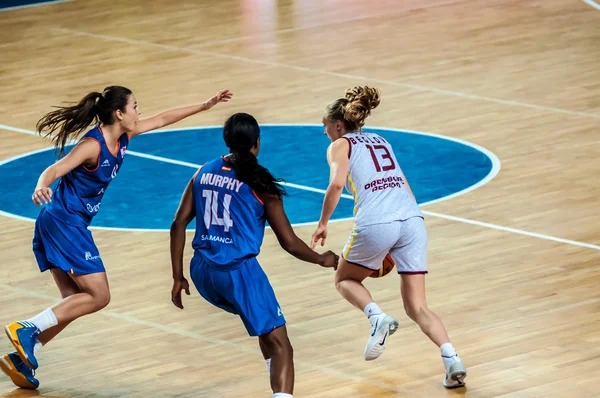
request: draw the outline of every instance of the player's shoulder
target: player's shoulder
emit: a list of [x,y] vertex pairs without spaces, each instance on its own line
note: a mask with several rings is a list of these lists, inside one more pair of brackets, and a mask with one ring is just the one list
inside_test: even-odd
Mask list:
[[205,163],[202,167],[203,170],[212,170],[216,168],[220,169],[223,165],[228,163],[224,157],[218,157],[210,160]]
[[347,150],[348,147],[349,149],[350,144],[349,137],[343,136],[342,136],[330,144],[328,149],[331,151],[338,151]]
[[335,158],[344,155],[350,157],[350,152],[351,148],[349,140],[344,135],[330,144],[327,150],[328,159]]

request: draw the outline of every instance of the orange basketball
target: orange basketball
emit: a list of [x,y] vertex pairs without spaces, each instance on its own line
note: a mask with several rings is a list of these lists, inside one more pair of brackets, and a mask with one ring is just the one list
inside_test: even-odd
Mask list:
[[375,271],[374,270],[370,276],[370,277],[375,278],[380,278],[386,275],[392,271],[396,265],[393,259],[389,253],[388,253],[384,259],[382,264],[379,270]]

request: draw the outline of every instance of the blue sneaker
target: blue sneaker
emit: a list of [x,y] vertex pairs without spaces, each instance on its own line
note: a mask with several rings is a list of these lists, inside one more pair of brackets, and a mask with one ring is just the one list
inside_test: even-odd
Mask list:
[[14,322],[5,326],[5,330],[8,337],[14,346],[18,354],[24,363],[27,366],[34,370],[38,368],[38,363],[34,355],[34,347],[37,341],[37,336],[42,332],[33,324],[26,321],[22,321],[20,322]]
[[18,354],[16,352],[7,354],[0,358],[0,368],[12,381],[18,387],[26,389],[37,389],[39,386],[39,382],[35,377],[35,372],[31,369],[23,362]]

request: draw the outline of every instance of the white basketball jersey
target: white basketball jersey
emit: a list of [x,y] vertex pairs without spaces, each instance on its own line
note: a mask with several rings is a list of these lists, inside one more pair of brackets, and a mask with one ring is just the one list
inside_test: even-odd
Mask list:
[[405,176],[399,166],[391,146],[385,139],[376,134],[355,132],[346,134],[342,137],[350,143],[349,160],[349,172],[347,177],[346,188],[355,198],[354,216],[356,225],[360,226],[391,222],[398,220],[405,220],[409,218],[422,215],[420,208],[406,186]]

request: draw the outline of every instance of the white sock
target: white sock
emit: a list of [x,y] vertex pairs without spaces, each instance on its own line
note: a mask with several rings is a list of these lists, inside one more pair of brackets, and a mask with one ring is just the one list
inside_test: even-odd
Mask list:
[[267,369],[270,375],[270,369],[271,359],[269,358],[270,359],[266,359],[265,361]]
[[293,395],[285,393],[274,393],[272,396],[272,398],[293,398]]
[[58,324],[57,319],[51,308],[49,308],[37,315],[27,320],[29,322],[33,324],[42,332]]
[[364,312],[365,314],[369,319],[372,325],[373,323],[374,322],[370,319],[376,319],[371,316],[383,314],[383,312],[377,304],[373,302],[371,302],[364,308]]
[[446,369],[447,370],[457,359],[460,360],[460,358],[457,358],[458,356],[452,344],[448,342],[448,343],[443,344],[440,348],[441,353],[443,362]]
[[35,355],[39,349],[41,349],[43,345],[39,342],[40,341],[36,339],[36,344],[34,346],[34,355]]
[[440,346],[441,355],[445,357],[452,357],[456,355],[456,351],[452,344],[449,342]]

